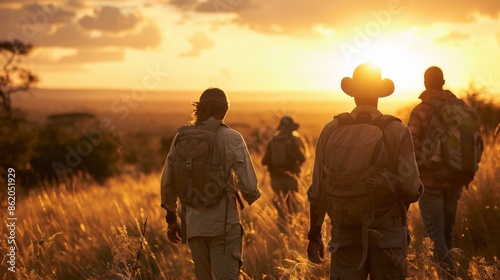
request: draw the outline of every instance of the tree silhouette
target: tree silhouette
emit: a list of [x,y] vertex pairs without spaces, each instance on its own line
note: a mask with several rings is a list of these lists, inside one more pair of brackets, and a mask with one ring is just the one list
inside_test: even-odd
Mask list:
[[5,184],[6,172],[8,167],[14,168],[19,178],[26,178],[31,172],[30,161],[34,154],[33,148],[37,140],[36,126],[26,121],[26,116],[22,111],[14,116],[11,99],[12,95],[18,92],[27,91],[38,79],[21,61],[21,57],[28,55],[32,49],[32,45],[18,40],[0,41],[0,167],[0,184]]
[[0,53],[3,59],[0,71],[0,107],[4,112],[7,118],[12,118],[12,109],[11,96],[16,93],[26,91],[35,83],[38,81],[38,77],[35,75],[27,68],[20,63],[19,57],[28,55],[33,48],[31,44],[23,42],[19,40],[15,40],[11,41],[0,41]]

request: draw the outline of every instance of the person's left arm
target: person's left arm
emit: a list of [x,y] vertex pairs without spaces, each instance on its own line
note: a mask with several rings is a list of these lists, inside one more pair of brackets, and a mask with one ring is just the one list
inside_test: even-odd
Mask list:
[[295,153],[295,157],[299,164],[300,165],[301,165],[305,162],[306,158],[305,156],[306,152],[305,150],[305,146],[303,142],[300,137],[294,137],[295,145],[294,145],[296,148],[294,152]]
[[258,182],[254,167],[251,159],[249,153],[248,149],[244,140],[242,136],[238,133],[234,140],[233,138],[229,148],[230,157],[233,162],[232,167],[238,179],[237,182],[238,182],[237,187],[241,191],[242,195],[245,200],[250,205],[258,199],[262,195],[258,187]]

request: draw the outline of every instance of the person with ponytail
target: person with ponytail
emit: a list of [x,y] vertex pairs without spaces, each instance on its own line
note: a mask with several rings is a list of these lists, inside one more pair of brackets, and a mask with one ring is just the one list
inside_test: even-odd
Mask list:
[[[242,229],[238,206],[242,209],[243,205],[239,191],[249,206],[261,196],[255,171],[245,142],[241,134],[225,125],[224,119],[229,109],[227,95],[220,88],[209,88],[203,92],[198,101],[191,104],[195,107],[190,125],[181,127],[174,139],[164,166],[161,181],[161,207],[167,211],[166,220],[168,225],[167,236],[171,242],[178,243],[182,240],[187,242],[191,250],[197,279],[238,279],[242,260]],[[181,226],[177,223],[178,197],[181,205]],[[197,160],[196,151],[201,151],[201,159],[205,156],[206,160]],[[204,146],[211,148],[206,148],[203,155]]]

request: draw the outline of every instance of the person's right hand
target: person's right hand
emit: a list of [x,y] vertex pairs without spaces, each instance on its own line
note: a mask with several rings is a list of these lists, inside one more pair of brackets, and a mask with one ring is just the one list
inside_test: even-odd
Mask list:
[[177,222],[173,222],[168,224],[167,235],[169,240],[174,243],[176,244],[180,243],[181,239],[181,230],[179,225]]
[[319,265],[324,257],[324,252],[325,248],[323,243],[321,239],[320,239],[316,241],[309,241],[308,247],[307,249],[308,259],[312,262]]

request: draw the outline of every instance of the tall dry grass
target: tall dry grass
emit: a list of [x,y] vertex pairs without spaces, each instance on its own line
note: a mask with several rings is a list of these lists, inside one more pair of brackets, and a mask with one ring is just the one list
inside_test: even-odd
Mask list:
[[[166,238],[164,212],[160,207],[159,186],[159,174],[153,175],[123,176],[109,181],[106,186],[87,186],[76,182],[73,188],[48,188],[34,191],[17,199],[17,253],[16,274],[8,272],[5,259],[1,260],[1,279],[193,279],[193,267],[188,246],[170,244]],[[310,264],[306,256],[308,222],[308,205],[306,196],[312,165],[312,157],[305,163],[298,197],[298,214],[290,216],[284,233],[280,232],[277,212],[272,203],[273,196],[266,173],[260,164],[260,154],[253,154],[253,159],[261,184],[262,198],[250,207],[246,207],[242,214],[242,222],[245,230],[244,249],[244,263],[241,279],[328,279],[329,256],[319,265]],[[462,279],[499,279],[500,217],[499,207],[500,189],[500,157],[498,140],[489,137],[477,178],[463,195],[459,205],[456,230],[457,236],[455,249]],[[409,215],[411,233],[413,238],[408,259],[409,279],[438,279],[439,269],[431,260],[432,243],[423,237],[422,223],[416,204],[411,207]],[[3,259],[7,250],[7,231],[5,226],[1,230],[0,251]],[[324,226],[324,236],[329,236],[329,226]],[[2,214],[5,222],[7,215],[6,211]],[[144,231],[146,217],[148,222]]]

